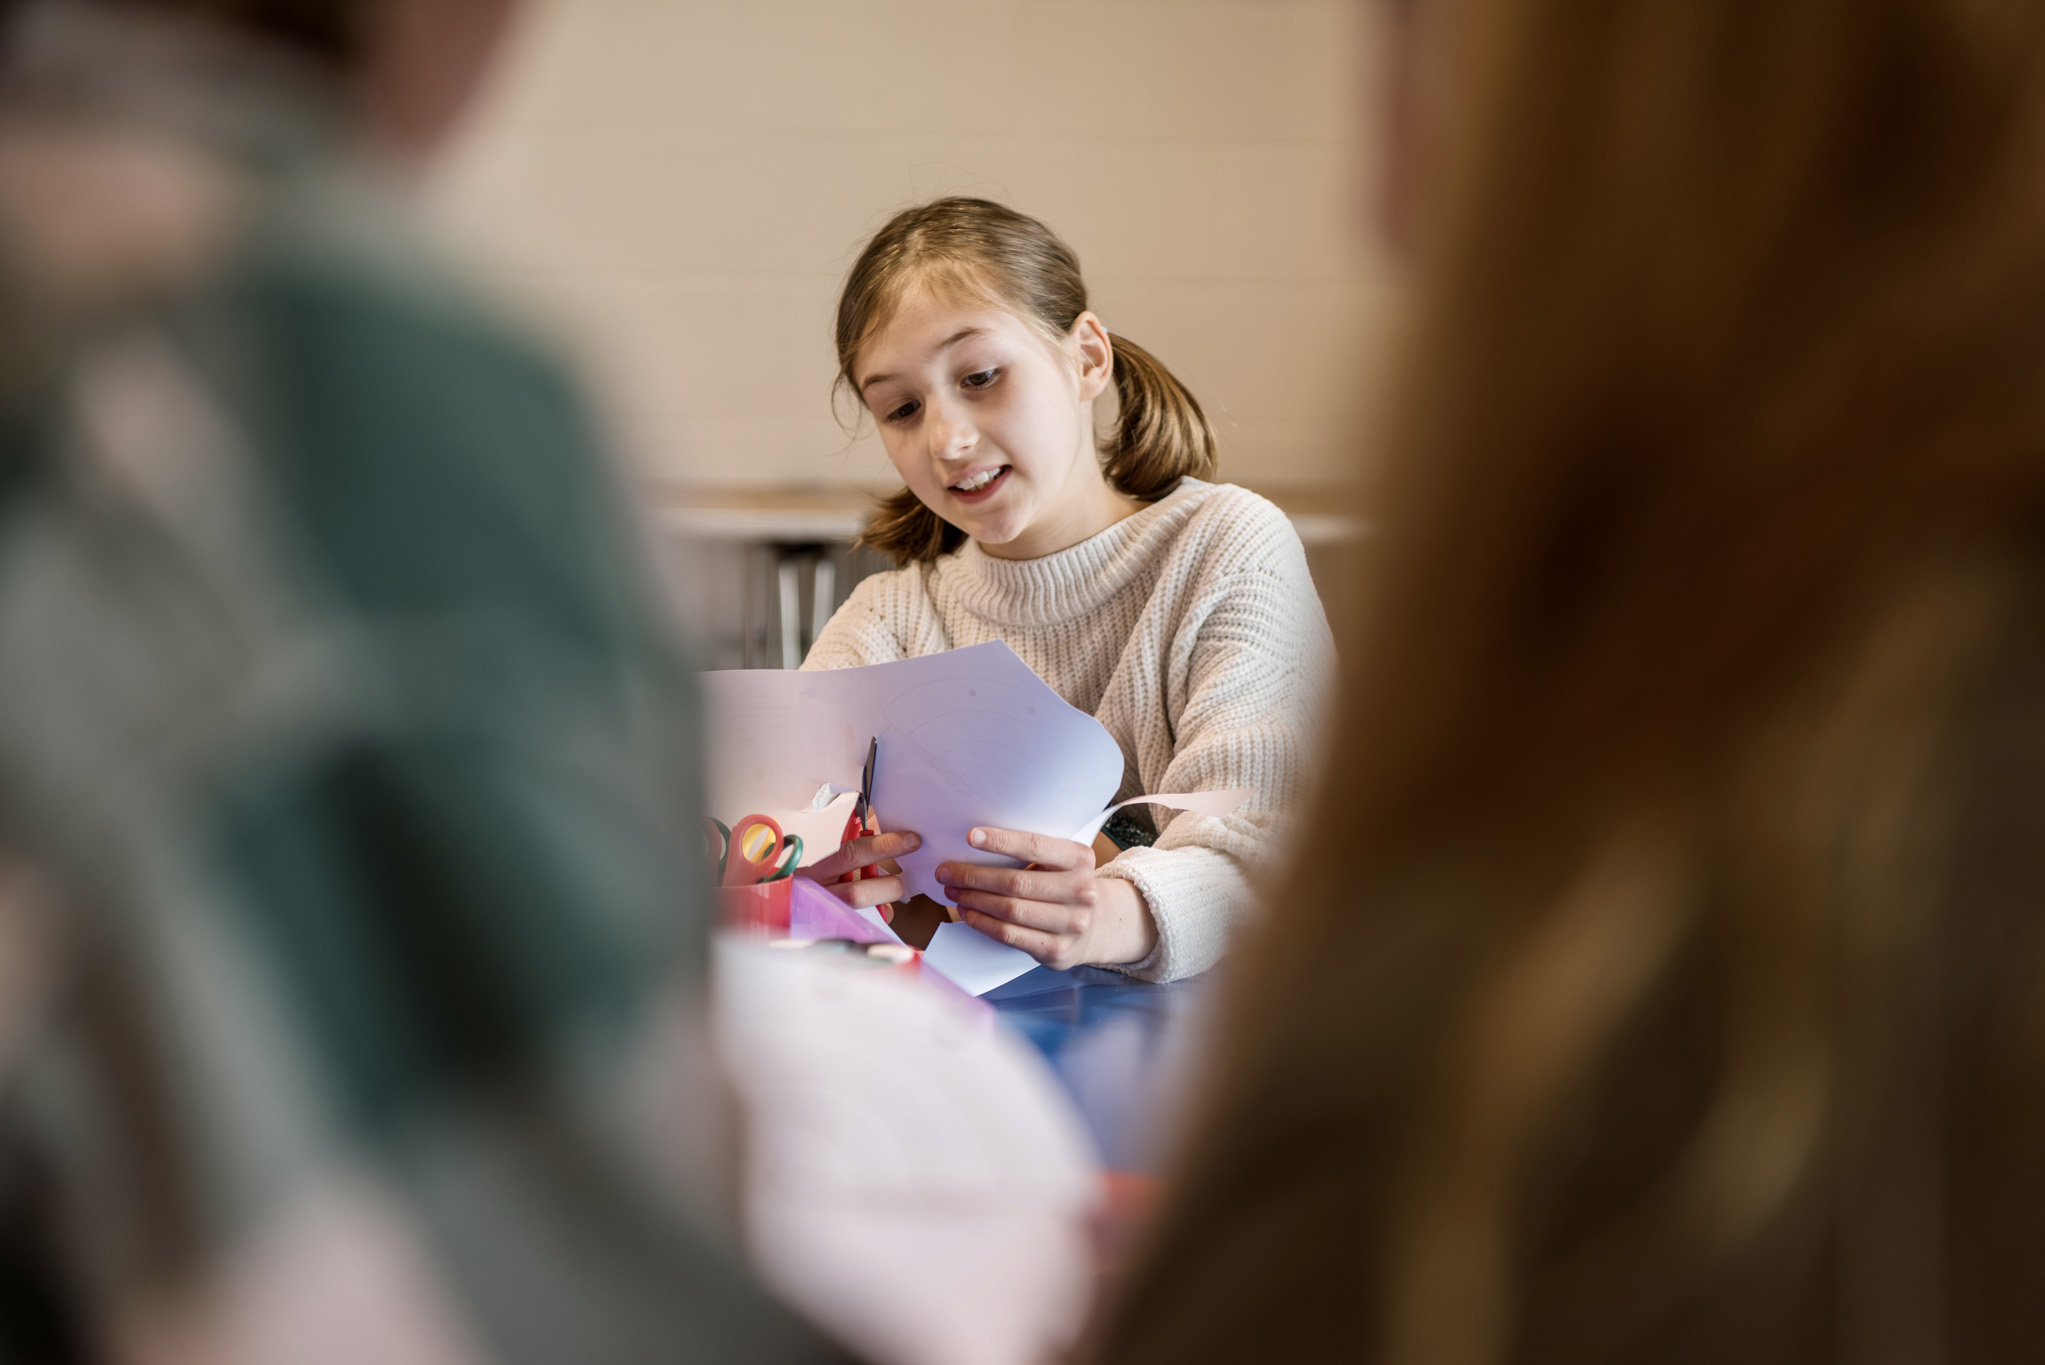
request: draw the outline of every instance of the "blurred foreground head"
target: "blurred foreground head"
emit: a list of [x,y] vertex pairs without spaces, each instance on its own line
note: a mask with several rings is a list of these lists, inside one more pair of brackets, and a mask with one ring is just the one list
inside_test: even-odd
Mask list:
[[1397,1362],[2015,1359],[2045,1340],[2045,915],[2045,619],[2045,9],[2028,0],[1420,0],[1402,5],[1394,212],[1421,286],[1397,413],[1373,462],[1375,540],[1320,829],[1239,968],[1219,1076],[1173,1205],[1098,1344],[1112,1360],[1379,1359]]
[[8,17],[16,33],[33,34],[37,26],[83,14],[111,24],[145,20],[179,27],[231,43],[270,49],[324,97],[337,99],[359,134],[390,159],[409,163],[435,148],[466,108],[486,72],[518,0],[0,0],[0,14]]
[[709,920],[694,812],[700,763],[693,686],[645,580],[598,429],[561,361],[473,292],[364,162],[365,137],[398,157],[430,146],[471,89],[503,4],[489,0],[310,5],[27,0],[0,31],[0,1082],[0,1361],[497,1363],[826,1360],[833,1352],[770,1301],[677,1193],[693,1132],[718,1133],[724,1110],[694,1040]]
[[72,328],[53,315],[85,316],[200,277],[239,239],[257,207],[247,181],[319,167],[411,172],[450,134],[486,75],[517,0],[0,0],[0,377],[0,390],[41,363],[34,358]]

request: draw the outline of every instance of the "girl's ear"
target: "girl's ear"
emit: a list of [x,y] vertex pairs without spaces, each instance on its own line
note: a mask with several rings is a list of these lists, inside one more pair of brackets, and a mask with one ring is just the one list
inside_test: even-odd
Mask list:
[[1071,343],[1075,346],[1080,388],[1079,397],[1081,402],[1090,402],[1099,397],[1112,381],[1114,360],[1112,343],[1100,319],[1091,311],[1083,313],[1075,320],[1069,333]]

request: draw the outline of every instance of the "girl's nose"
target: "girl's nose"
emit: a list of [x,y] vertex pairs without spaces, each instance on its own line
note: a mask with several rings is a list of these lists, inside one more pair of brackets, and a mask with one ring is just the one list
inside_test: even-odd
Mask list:
[[970,422],[962,419],[962,415],[933,406],[926,425],[931,454],[938,460],[954,459],[970,451],[977,442],[977,432]]

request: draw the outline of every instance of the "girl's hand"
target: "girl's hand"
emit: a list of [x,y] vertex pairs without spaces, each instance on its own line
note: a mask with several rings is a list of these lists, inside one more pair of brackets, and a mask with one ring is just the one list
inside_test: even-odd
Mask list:
[[1028,861],[1028,868],[1014,869],[945,862],[936,873],[969,925],[1059,971],[1087,963],[1121,964],[1139,961],[1154,949],[1157,931],[1139,892],[1127,880],[1095,878],[1095,850],[1086,844],[988,827],[972,829],[968,838],[976,848]]
[[[850,907],[860,908],[882,905],[903,899],[904,889],[899,867],[892,860],[920,848],[920,837],[912,832],[890,832],[851,840],[830,856],[797,870],[797,875],[822,883]],[[848,874],[876,864],[881,865],[882,875],[851,881],[845,880]]]

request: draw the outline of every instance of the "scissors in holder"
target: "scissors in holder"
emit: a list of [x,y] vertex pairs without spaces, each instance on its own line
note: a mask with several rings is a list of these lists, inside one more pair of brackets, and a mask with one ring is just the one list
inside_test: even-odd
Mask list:
[[728,887],[741,887],[791,877],[802,859],[803,845],[799,835],[785,835],[778,822],[765,815],[754,814],[743,817],[735,826],[728,828],[713,819],[707,822],[715,844],[721,844],[721,850],[716,853],[719,884]]

